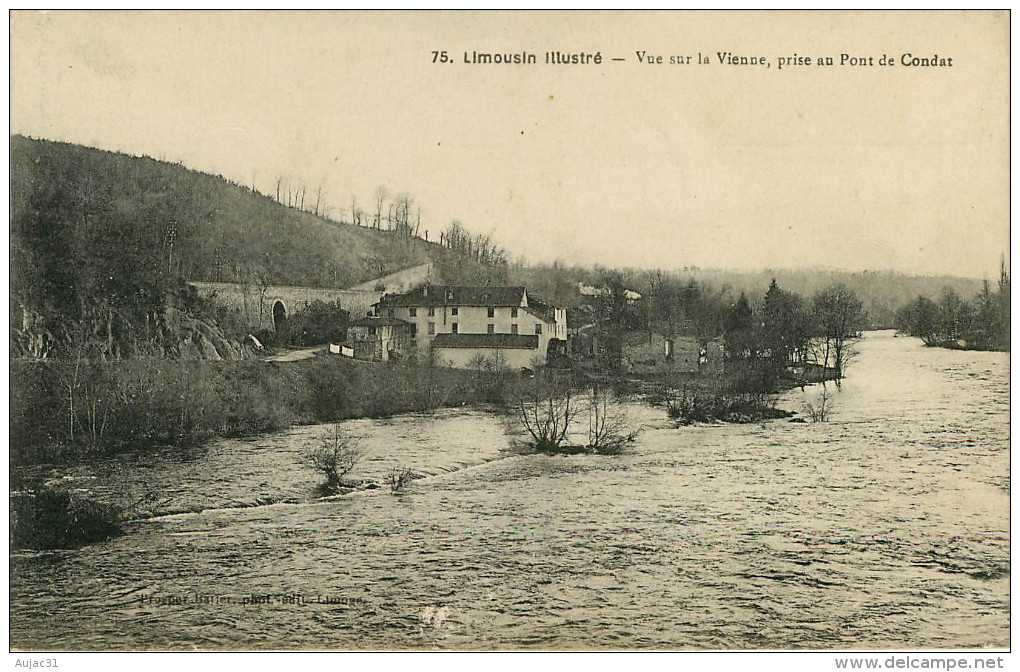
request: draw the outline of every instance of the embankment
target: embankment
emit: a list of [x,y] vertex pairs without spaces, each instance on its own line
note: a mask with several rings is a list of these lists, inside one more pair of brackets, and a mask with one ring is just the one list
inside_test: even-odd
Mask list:
[[13,361],[10,368],[11,404],[11,467],[72,459],[90,454],[109,454],[125,448],[193,444],[218,436],[242,436],[278,430],[297,424],[363,417],[386,417],[397,413],[464,404],[476,397],[470,373],[411,363],[384,365],[321,356],[310,360],[281,364],[257,361],[174,361],[156,358],[115,362]]

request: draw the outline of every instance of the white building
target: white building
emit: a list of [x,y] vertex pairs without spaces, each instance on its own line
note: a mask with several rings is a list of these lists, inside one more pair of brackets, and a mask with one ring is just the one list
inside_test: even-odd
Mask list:
[[545,363],[551,350],[554,354],[565,352],[567,334],[566,309],[552,306],[531,294],[522,286],[461,286],[427,285],[404,294],[385,295],[376,307],[378,315],[405,321],[410,324],[411,347],[423,354],[433,347],[440,357],[456,367],[463,367],[479,356],[488,357],[499,356],[509,367],[529,367],[537,363]]

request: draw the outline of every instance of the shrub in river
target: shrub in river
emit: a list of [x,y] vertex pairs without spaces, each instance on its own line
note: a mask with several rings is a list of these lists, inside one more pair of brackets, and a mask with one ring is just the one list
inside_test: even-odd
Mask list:
[[75,548],[121,534],[120,512],[116,507],[93,500],[82,494],[46,487],[39,488],[15,494],[11,501],[11,546],[18,548],[51,549]]
[[520,382],[511,404],[508,431],[512,436],[521,437],[519,441],[539,451],[562,452],[571,425],[574,421],[578,403],[573,395],[569,379],[546,370],[530,379]]
[[826,422],[828,421],[835,403],[833,396],[826,387],[824,388],[816,404],[809,401],[805,401],[804,406],[805,411],[813,422]]
[[597,381],[589,388],[588,401],[588,452],[595,454],[610,455],[617,455],[623,452],[625,445],[635,439],[636,433],[628,428],[625,415],[617,397],[603,384]]
[[684,424],[688,424],[699,421],[704,422],[719,418],[725,411],[725,400],[720,394],[704,390],[697,390],[684,386],[682,387],[668,387],[664,394],[664,398],[668,416]]
[[411,481],[421,477],[411,470],[406,468],[395,468],[387,475],[386,482],[390,486],[391,492],[396,493],[402,491]]
[[726,413],[721,419],[728,422],[740,423],[755,422],[762,420],[792,417],[793,414],[777,407],[778,399],[777,395],[761,393],[730,393]]
[[339,425],[334,425],[330,433],[322,440],[320,444],[308,453],[307,459],[311,467],[323,474],[326,479],[325,486],[327,490],[334,491],[342,486],[344,477],[352,471],[363,455],[363,451],[358,446],[356,440],[343,434]]
[[789,417],[791,413],[776,408],[776,396],[768,393],[740,391],[702,386],[698,387],[692,385],[674,386],[666,385],[662,394],[663,402],[670,418],[682,424],[719,421],[740,423],[785,417]]

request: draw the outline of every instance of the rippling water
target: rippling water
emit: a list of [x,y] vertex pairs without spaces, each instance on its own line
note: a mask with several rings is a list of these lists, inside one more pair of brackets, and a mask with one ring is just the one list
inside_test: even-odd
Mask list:
[[[186,512],[132,522],[125,536],[75,551],[17,554],[11,558],[11,646],[53,649],[658,648],[662,649],[1006,647],[1009,643],[1009,354],[926,349],[918,340],[868,333],[828,422],[672,427],[661,410],[634,402],[627,412],[644,429],[628,454],[620,457],[508,455],[499,422],[478,410],[345,423],[372,453],[356,476],[377,479],[397,465],[429,475],[398,496],[384,490],[366,491],[331,501],[314,501],[315,475],[299,460],[302,450],[328,430],[326,426],[302,428],[258,440],[218,442],[200,451],[105,461],[60,476],[104,496],[149,488],[160,492],[165,510]],[[821,388],[786,394],[780,406],[796,411]]]

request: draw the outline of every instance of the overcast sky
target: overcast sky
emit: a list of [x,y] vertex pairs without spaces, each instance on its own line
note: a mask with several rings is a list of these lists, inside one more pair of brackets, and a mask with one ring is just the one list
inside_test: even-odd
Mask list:
[[[324,190],[333,207],[349,209],[351,193],[367,208],[378,185],[415,196],[432,235],[455,218],[529,260],[627,266],[777,268],[816,266],[992,277],[1009,237],[1009,21],[1007,13],[633,13],[54,13],[20,12],[11,17],[11,132],[163,158],[273,192],[277,176]],[[535,52],[538,65],[468,65],[460,61],[469,52]],[[603,65],[544,65],[549,51],[602,53]],[[718,64],[719,51],[768,57],[770,68]],[[904,53],[953,59],[953,67],[911,68],[899,62]],[[872,67],[838,66],[841,53],[875,57]],[[712,65],[669,65],[669,56],[710,56]],[[778,57],[812,56],[812,66],[778,68]],[[665,56],[663,66],[637,63],[638,50]],[[431,51],[446,49],[454,64],[433,64]],[[834,56],[837,66],[816,67],[817,56]],[[892,55],[895,67],[878,66],[882,54]]]

